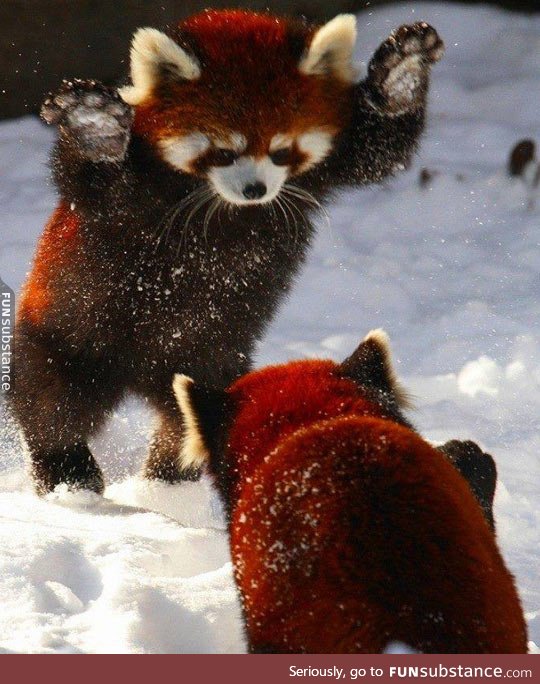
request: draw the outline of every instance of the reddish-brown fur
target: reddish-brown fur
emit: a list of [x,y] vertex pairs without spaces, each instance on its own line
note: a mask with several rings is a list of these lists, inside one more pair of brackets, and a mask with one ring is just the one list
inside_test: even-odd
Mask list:
[[64,260],[72,258],[74,248],[77,242],[77,233],[80,223],[78,217],[65,202],[61,202],[52,215],[40,239],[34,260],[34,265],[29,278],[24,286],[18,311],[18,315],[21,320],[26,320],[34,324],[39,324],[48,308],[55,293],[50,291],[51,271],[60,268]]
[[[278,133],[297,135],[312,128],[322,128],[333,134],[345,128],[351,115],[350,86],[331,76],[316,78],[305,76],[298,69],[298,63],[305,45],[311,38],[314,28],[292,20],[239,11],[206,11],[178,25],[177,40],[188,43],[203,65],[201,78],[195,81],[163,82],[150,100],[137,107],[134,130],[154,142],[165,137],[199,131],[217,137],[235,131],[242,133],[248,138],[247,155],[261,156],[267,155],[271,138]],[[223,28],[227,29],[228,41],[223,41]],[[239,60],[243,68],[238,69]]]
[[[497,548],[495,538],[464,479],[446,459],[376,399],[375,393],[343,375],[341,367],[329,361],[303,361],[250,373],[231,386],[225,399],[228,415],[224,450],[220,458],[211,453],[210,468],[224,484],[230,519],[230,539],[236,579],[242,599],[248,639],[252,651],[328,653],[378,653],[396,639],[421,652],[527,652],[525,623],[514,583]],[[198,416],[204,434],[204,419]]]

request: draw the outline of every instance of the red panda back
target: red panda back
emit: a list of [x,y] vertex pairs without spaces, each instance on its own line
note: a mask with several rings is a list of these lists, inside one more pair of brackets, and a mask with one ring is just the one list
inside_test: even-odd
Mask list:
[[295,652],[367,653],[380,652],[391,640],[400,640],[423,652],[526,652],[526,633],[522,612],[512,579],[496,547],[495,540],[463,479],[437,452],[412,431],[387,420],[351,416],[320,422],[287,438],[242,486],[231,524],[231,543],[237,579],[243,597],[251,642],[256,650]]

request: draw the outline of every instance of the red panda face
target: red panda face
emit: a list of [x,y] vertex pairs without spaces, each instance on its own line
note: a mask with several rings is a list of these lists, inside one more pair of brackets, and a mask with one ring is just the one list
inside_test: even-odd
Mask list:
[[353,72],[350,63],[355,36],[354,17],[340,16],[318,30],[293,21],[242,11],[207,11],[180,24],[169,36],[153,29],[140,29],[135,35],[132,48],[132,85],[121,90],[124,99],[136,107],[135,131],[149,140],[163,160],[179,172],[204,178],[216,194],[230,204],[245,205],[272,201],[285,188],[287,181],[321,163],[331,152],[335,136],[347,123],[350,113]]

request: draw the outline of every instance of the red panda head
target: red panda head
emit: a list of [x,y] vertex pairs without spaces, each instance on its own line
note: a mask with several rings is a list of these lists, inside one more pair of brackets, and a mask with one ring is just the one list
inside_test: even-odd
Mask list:
[[181,23],[166,34],[151,28],[139,29],[134,35],[131,51],[131,85],[120,90],[124,100],[136,108],[134,130],[147,139],[170,166],[182,173],[194,174],[208,180],[212,189],[227,202],[238,205],[269,202],[276,197],[288,179],[304,172],[322,162],[332,149],[334,138],[345,125],[350,115],[352,82],[354,77],[351,61],[355,38],[355,19],[353,15],[340,15],[319,29],[295,20],[238,10],[208,10]]
[[208,462],[212,470],[226,465],[229,471],[228,480],[239,480],[284,438],[303,427],[319,421],[345,415],[365,415],[373,417],[386,417],[406,424],[400,409],[408,404],[407,396],[396,380],[391,361],[388,338],[381,329],[369,333],[350,357],[340,364],[327,360],[294,361],[284,365],[268,367],[245,375],[223,392],[199,386],[186,376],[178,375],[174,381],[174,390],[181,410],[184,430],[183,443],[179,457],[182,467],[197,467]]

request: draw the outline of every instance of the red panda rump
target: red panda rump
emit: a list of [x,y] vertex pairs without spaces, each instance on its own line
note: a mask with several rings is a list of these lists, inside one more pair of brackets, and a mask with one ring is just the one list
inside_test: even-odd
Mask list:
[[522,613],[512,580],[497,550],[490,530],[462,478],[440,455],[407,428],[376,418],[344,417],[323,421],[280,442],[268,463],[263,463],[242,486],[231,522],[231,546],[237,582],[241,592],[250,638],[256,649],[291,652],[380,653],[390,641],[401,641],[422,652],[526,652],[526,642]]
[[327,361],[301,361],[249,373],[234,384],[223,397],[226,431],[223,452],[214,450],[219,399],[200,392],[190,379],[180,378],[174,383],[187,430],[184,458],[189,458],[189,448],[205,454],[229,510],[231,548],[236,580],[243,603],[247,634],[252,652],[378,653],[393,641],[400,641],[420,652],[497,653],[527,652],[526,629],[518,595],[489,527],[465,480],[443,455],[413,431],[398,410],[402,394],[394,379],[385,335],[377,331],[368,336],[353,355],[340,365]]

